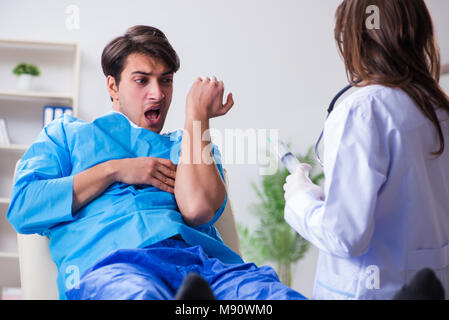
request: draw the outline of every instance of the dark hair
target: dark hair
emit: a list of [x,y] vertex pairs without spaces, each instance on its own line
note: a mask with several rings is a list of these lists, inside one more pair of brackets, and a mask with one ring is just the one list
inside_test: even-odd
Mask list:
[[129,28],[123,36],[116,37],[104,48],[101,59],[102,67],[104,73],[106,77],[110,75],[114,77],[117,85],[120,83],[121,75],[127,58],[130,54],[139,53],[147,55],[151,57],[161,59],[170,69],[174,73],[178,71],[180,66],[179,58],[177,54],[170,44],[164,33],[158,29],[150,26],[138,25]]
[[[433,23],[429,12],[423,0],[344,0],[337,9],[336,16],[335,37],[340,53],[344,59],[347,75],[351,84],[356,85],[356,80],[365,80],[369,82],[395,88],[400,88],[412,98],[422,112],[434,125],[439,135],[440,149],[430,154],[439,156],[444,152],[445,144],[442,129],[435,109],[443,109],[449,113],[449,98],[439,85],[440,71],[440,58],[439,49],[435,41]],[[376,5],[380,14],[380,28],[367,28],[365,21],[367,17],[366,11],[369,5]]]

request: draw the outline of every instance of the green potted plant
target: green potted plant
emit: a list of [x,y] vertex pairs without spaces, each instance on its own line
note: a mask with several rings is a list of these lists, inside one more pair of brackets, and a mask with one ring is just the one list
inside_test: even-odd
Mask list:
[[[253,183],[252,186],[255,191],[259,201],[251,206],[251,210],[259,219],[260,223],[252,232],[248,227],[238,223],[237,227],[241,243],[242,254],[245,260],[254,262],[258,265],[266,263],[273,263],[281,281],[286,285],[291,286],[292,280],[292,264],[302,259],[309,248],[309,243],[290,227],[284,220],[284,213],[285,203],[283,186],[289,173],[284,167],[280,167],[275,174],[264,176],[260,187]],[[324,175],[315,160],[312,146],[305,156],[296,155],[300,162],[309,164],[313,167],[310,173],[310,178],[314,183],[319,185],[324,180]]]
[[37,66],[28,63],[22,62],[21,61],[13,70],[13,74],[17,75],[18,77],[18,90],[23,91],[27,91],[31,90],[31,81],[33,76],[38,76],[40,75],[40,71]]

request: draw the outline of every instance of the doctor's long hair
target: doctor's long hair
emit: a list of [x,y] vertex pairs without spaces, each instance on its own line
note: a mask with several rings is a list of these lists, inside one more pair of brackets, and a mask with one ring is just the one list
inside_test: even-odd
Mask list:
[[[337,10],[336,15],[335,37],[340,53],[344,60],[349,81],[356,86],[356,80],[362,80],[372,84],[378,84],[395,88],[400,88],[412,98],[423,113],[434,125],[438,133],[441,148],[430,154],[438,156],[444,152],[445,144],[442,129],[435,109],[445,109],[449,115],[449,98],[439,84],[439,80],[441,72],[439,48],[435,40],[433,23],[429,12],[423,0],[344,0]],[[372,5],[378,6],[380,21],[379,28],[368,28],[366,21],[370,16],[367,12],[367,8]]]

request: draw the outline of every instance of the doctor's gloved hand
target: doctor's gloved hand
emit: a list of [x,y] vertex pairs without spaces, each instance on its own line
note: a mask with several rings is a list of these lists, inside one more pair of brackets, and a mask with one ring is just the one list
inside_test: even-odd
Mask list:
[[308,192],[312,194],[317,200],[325,200],[323,188],[315,184],[311,181],[309,177],[309,173],[312,167],[308,164],[304,163],[301,163],[296,170],[294,174],[288,176],[285,183],[283,188],[285,192],[284,196],[286,201],[295,193],[298,191]]

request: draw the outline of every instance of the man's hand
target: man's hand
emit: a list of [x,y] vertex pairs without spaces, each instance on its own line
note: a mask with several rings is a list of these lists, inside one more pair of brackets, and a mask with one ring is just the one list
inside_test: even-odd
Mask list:
[[224,86],[223,81],[218,81],[214,76],[212,79],[208,78],[203,79],[199,78],[195,81],[187,96],[186,109],[186,117],[195,120],[211,119],[212,118],[224,115],[231,109],[234,103],[232,93],[229,93],[225,104],[223,104]]
[[133,158],[113,160],[110,162],[114,169],[116,181],[132,185],[150,185],[158,188],[164,191],[174,194],[174,189],[176,173],[176,167],[172,161],[163,158],[145,157],[139,157],[137,158]]

